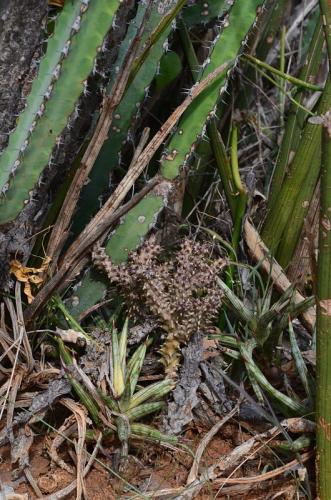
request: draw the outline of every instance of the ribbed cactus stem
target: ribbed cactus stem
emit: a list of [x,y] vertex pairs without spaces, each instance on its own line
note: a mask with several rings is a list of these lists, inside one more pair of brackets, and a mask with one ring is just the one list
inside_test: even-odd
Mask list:
[[96,56],[101,48],[105,36],[112,25],[114,15],[119,5],[119,0],[104,0],[92,1],[82,0],[73,2],[66,2],[66,7],[61,13],[54,38],[50,40],[49,46],[21,119],[9,142],[8,147],[0,158],[0,187],[5,194],[1,199],[0,224],[11,222],[17,216],[28,200],[42,172],[49,162],[52,152],[75,109],[76,102],[85,89],[87,78],[93,69]]

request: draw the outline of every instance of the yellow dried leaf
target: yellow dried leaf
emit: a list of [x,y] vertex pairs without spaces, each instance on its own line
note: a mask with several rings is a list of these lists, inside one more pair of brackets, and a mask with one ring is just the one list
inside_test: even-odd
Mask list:
[[33,298],[30,282],[28,280],[24,285],[24,294],[25,294],[27,298],[28,304],[31,304],[33,300],[34,296]]
[[43,280],[42,276],[38,276],[38,274],[44,273],[47,269],[51,259],[47,257],[43,259],[42,267],[38,268],[30,267],[25,267],[20,261],[16,260],[12,260],[10,263],[10,272],[15,275],[16,279],[24,284],[24,294],[26,295],[29,305],[33,300],[33,296],[31,286],[32,283],[38,287],[42,284]]
[[29,277],[29,281],[34,284],[36,285],[40,285],[43,281],[42,277],[34,275],[32,275]]

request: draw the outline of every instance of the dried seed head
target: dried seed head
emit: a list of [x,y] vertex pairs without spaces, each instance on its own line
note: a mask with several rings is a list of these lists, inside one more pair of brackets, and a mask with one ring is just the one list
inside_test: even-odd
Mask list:
[[152,235],[139,251],[131,252],[126,264],[114,265],[106,254],[103,248],[95,247],[92,256],[95,264],[106,272],[111,282],[115,284],[126,301],[131,315],[139,318],[152,316],[156,319],[159,326],[168,334],[161,351],[167,375],[171,377],[175,376],[179,361],[179,345],[186,343],[193,333],[197,331],[206,332],[210,330],[218,312],[222,296],[222,292],[216,283],[216,276],[224,264],[224,259],[212,259],[210,244],[195,242],[188,239],[184,239],[179,250],[168,260],[164,261],[160,260],[161,248]]

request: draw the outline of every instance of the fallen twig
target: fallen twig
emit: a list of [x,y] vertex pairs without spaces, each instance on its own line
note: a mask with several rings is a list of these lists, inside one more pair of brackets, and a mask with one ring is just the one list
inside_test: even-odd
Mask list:
[[[42,497],[42,500],[60,500],[68,495],[77,488],[77,480],[74,481],[64,488],[53,494]],[[87,475],[91,468],[95,459],[101,443],[102,438],[102,434],[100,431],[96,444],[87,464],[84,469],[82,476],[83,478]]]
[[198,476],[198,472],[200,461],[205,450],[207,446],[212,439],[226,422],[232,418],[238,410],[239,406],[240,405],[236,405],[226,416],[214,425],[204,437],[200,443],[195,453],[195,458],[188,477],[186,484],[189,485],[196,480]]

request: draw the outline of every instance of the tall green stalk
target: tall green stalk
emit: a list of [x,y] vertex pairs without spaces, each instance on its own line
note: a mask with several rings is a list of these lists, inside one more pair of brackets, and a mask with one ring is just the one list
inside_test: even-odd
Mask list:
[[[282,141],[277,158],[269,191],[268,204],[268,209],[273,210],[275,206],[278,206],[278,197],[287,171],[290,167],[291,157],[298,147],[303,125],[306,115],[304,111],[294,104],[292,104],[289,111]],[[320,21],[318,20],[309,48],[306,61],[299,75],[299,79],[308,82],[314,81],[321,62],[323,41],[324,40],[322,28]],[[296,100],[302,103],[304,96],[302,88],[299,88],[295,95]]]
[[232,177],[238,197],[232,235],[232,245],[236,253],[239,243],[240,237],[243,218],[245,214],[247,201],[248,197],[247,192],[241,181],[239,170],[237,148],[238,138],[238,134],[237,127],[233,126],[231,133],[231,161]]
[[[317,423],[317,463],[319,496],[320,500],[326,500],[330,498],[329,494],[331,490],[331,137],[330,130],[325,129],[323,133],[322,150],[322,162],[320,204],[319,249],[317,279],[317,385],[316,417]],[[331,115],[327,115],[330,122]]]
[[[291,164],[290,175],[285,177],[277,198],[266,218],[262,231],[262,239],[274,254],[282,241],[283,234],[289,224],[292,223],[292,215],[296,205],[298,197],[306,181],[307,175],[315,175],[317,180],[319,173],[319,165],[317,169],[313,162],[316,153],[316,149],[319,145],[321,140],[321,126],[307,122],[304,128],[299,145],[294,158]],[[319,115],[324,113],[331,107],[331,79],[328,80],[316,110]],[[307,200],[309,204],[311,200]]]
[[[322,118],[323,127],[322,146],[322,157],[320,203],[319,244],[317,279],[317,354],[316,363],[317,371],[317,392],[316,411],[317,433],[317,461],[318,497],[322,500],[330,499],[331,483],[331,112],[330,107]],[[331,57],[331,5],[329,0],[320,0],[320,4],[330,69]]]

